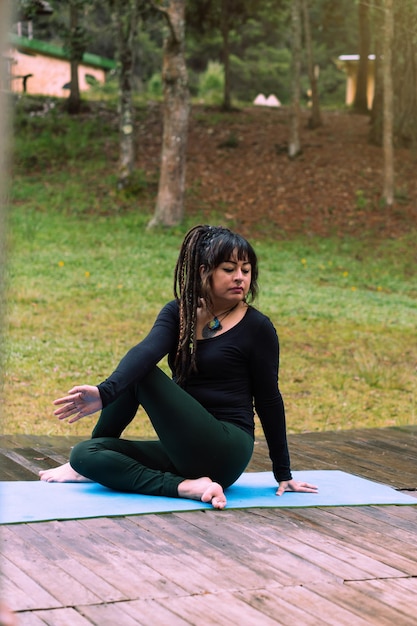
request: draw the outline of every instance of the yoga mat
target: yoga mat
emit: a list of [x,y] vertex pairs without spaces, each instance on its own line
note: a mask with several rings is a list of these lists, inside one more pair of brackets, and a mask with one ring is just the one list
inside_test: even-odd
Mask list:
[[[210,509],[211,505],[192,500],[122,493],[113,491],[95,483],[48,483],[41,481],[0,481],[0,524],[116,516]],[[401,493],[390,487],[337,470],[293,471],[294,479],[305,481],[318,485],[320,493],[314,494],[286,492],[280,497],[275,496],[277,485],[271,472],[244,473],[237,482],[226,490],[227,508],[231,509],[264,507],[272,508],[333,506],[386,505],[417,505],[417,499]]]

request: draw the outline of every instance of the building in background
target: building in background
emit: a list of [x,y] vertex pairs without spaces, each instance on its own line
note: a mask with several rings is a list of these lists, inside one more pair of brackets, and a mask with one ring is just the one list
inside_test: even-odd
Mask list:
[[[6,75],[9,84],[4,86],[7,90],[17,93],[26,93],[36,95],[45,95],[63,98],[68,97],[71,74],[69,57],[61,47],[52,44],[27,37],[12,34],[9,36],[10,48],[5,58],[8,68]],[[81,92],[86,91],[94,84],[104,84],[108,72],[116,68],[116,62],[93,54],[85,53],[82,61],[79,65],[79,84]]]
[[[342,55],[338,57],[337,66],[346,73],[346,92],[345,103],[348,105],[352,105],[355,99],[357,80],[357,75],[359,59],[359,55]],[[375,86],[375,55],[369,55],[368,60],[367,94],[368,109],[371,110],[373,101]]]

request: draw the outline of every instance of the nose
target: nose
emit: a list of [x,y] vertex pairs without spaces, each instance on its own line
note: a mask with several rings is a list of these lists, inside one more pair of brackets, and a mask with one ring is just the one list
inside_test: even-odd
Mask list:
[[243,276],[242,272],[240,268],[239,267],[236,271],[235,278],[235,282],[240,283],[243,281]]

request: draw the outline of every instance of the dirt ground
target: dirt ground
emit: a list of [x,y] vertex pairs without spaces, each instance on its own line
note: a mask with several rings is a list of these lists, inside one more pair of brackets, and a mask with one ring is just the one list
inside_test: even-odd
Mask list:
[[[344,235],[381,238],[401,236],[417,226],[417,154],[415,150],[397,149],[395,155],[395,205],[388,209],[381,200],[383,181],[383,149],[368,143],[369,118],[347,112],[327,112],[323,114],[323,126],[315,130],[308,129],[309,111],[303,111],[301,126],[302,155],[291,161],[287,155],[289,110],[254,107],[226,114],[194,106],[191,116],[188,143],[186,213],[207,221],[213,221],[213,212],[218,222],[220,212],[243,234],[268,234],[285,237],[303,233],[311,236]],[[139,127],[139,166],[153,177],[160,166],[160,112],[154,111]]]

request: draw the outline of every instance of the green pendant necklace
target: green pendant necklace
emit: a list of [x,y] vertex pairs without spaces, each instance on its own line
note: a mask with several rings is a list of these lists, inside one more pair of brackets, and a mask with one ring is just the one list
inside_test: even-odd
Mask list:
[[222,326],[221,322],[234,310],[235,310],[239,303],[238,303],[224,313],[220,318],[216,316],[205,325],[202,330],[202,335],[204,339],[211,338],[215,336],[218,331],[222,330]]

